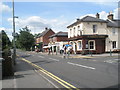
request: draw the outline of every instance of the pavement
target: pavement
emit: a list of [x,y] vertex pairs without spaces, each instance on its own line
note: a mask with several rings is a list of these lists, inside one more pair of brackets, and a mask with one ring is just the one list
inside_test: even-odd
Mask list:
[[3,90],[5,88],[55,88],[53,84],[52,86],[52,82],[51,84],[45,77],[40,74],[41,73],[36,72],[35,68],[30,65],[29,64],[25,62],[20,60],[20,59],[19,57],[16,61],[17,65],[16,63],[15,70],[16,68],[15,73],[15,75],[13,76],[8,76],[3,78],[2,82],[2,86]]
[[[120,53],[111,53],[113,54],[108,53],[105,53],[101,54],[88,54],[84,55],[80,54],[70,54],[69,58],[95,58],[108,57],[119,57],[120,55]],[[57,56],[56,54],[56,53],[51,54],[53,53],[49,54],[52,55],[56,56],[60,57],[62,57],[64,56],[58,53],[57,54]],[[44,55],[48,55],[48,53],[46,52],[39,52],[39,53]],[[29,53],[37,53],[33,51],[31,52]]]

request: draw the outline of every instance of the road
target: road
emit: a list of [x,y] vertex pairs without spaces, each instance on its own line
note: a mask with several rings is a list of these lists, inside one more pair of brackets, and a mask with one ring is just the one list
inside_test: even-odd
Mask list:
[[[118,86],[118,66],[117,57],[113,57],[91,58],[74,58],[64,59],[59,55],[50,55],[38,53],[33,52],[17,51],[17,56],[18,54],[20,58],[25,58],[23,59],[27,60],[36,65],[39,66],[44,69],[68,83],[78,88],[117,88]],[[53,82],[54,83],[60,87],[60,85],[55,82],[55,81],[51,79]],[[49,79],[51,78],[47,75],[45,76],[48,76],[48,80]]]

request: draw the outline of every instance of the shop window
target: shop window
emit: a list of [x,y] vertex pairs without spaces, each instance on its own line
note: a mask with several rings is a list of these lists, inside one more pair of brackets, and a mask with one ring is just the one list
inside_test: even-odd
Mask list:
[[78,41],[78,49],[82,49],[82,41]]
[[112,47],[113,49],[116,48],[116,41],[113,41],[112,43]]
[[95,49],[95,41],[89,41],[89,49]]

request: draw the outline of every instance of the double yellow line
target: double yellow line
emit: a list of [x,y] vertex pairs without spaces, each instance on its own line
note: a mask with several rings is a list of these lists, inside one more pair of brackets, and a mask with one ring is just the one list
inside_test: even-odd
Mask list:
[[[40,70],[39,71],[43,73],[51,78],[56,81],[63,86],[68,89],[70,90],[74,89],[79,90],[81,89],[79,89],[67,82],[63,80],[49,72],[37,65],[31,62],[30,61],[23,58],[20,60],[22,60],[30,64],[36,68]],[[19,55],[18,54],[18,56],[19,56]]]

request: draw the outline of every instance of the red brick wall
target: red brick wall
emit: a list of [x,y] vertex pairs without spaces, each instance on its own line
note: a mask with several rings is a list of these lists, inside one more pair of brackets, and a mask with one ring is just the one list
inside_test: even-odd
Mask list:
[[64,41],[68,41],[68,37],[54,37],[48,40],[50,41],[57,42]]
[[43,37],[43,43],[44,45],[48,45],[49,41],[49,36],[54,35],[52,34],[56,34],[51,30],[49,30]]

